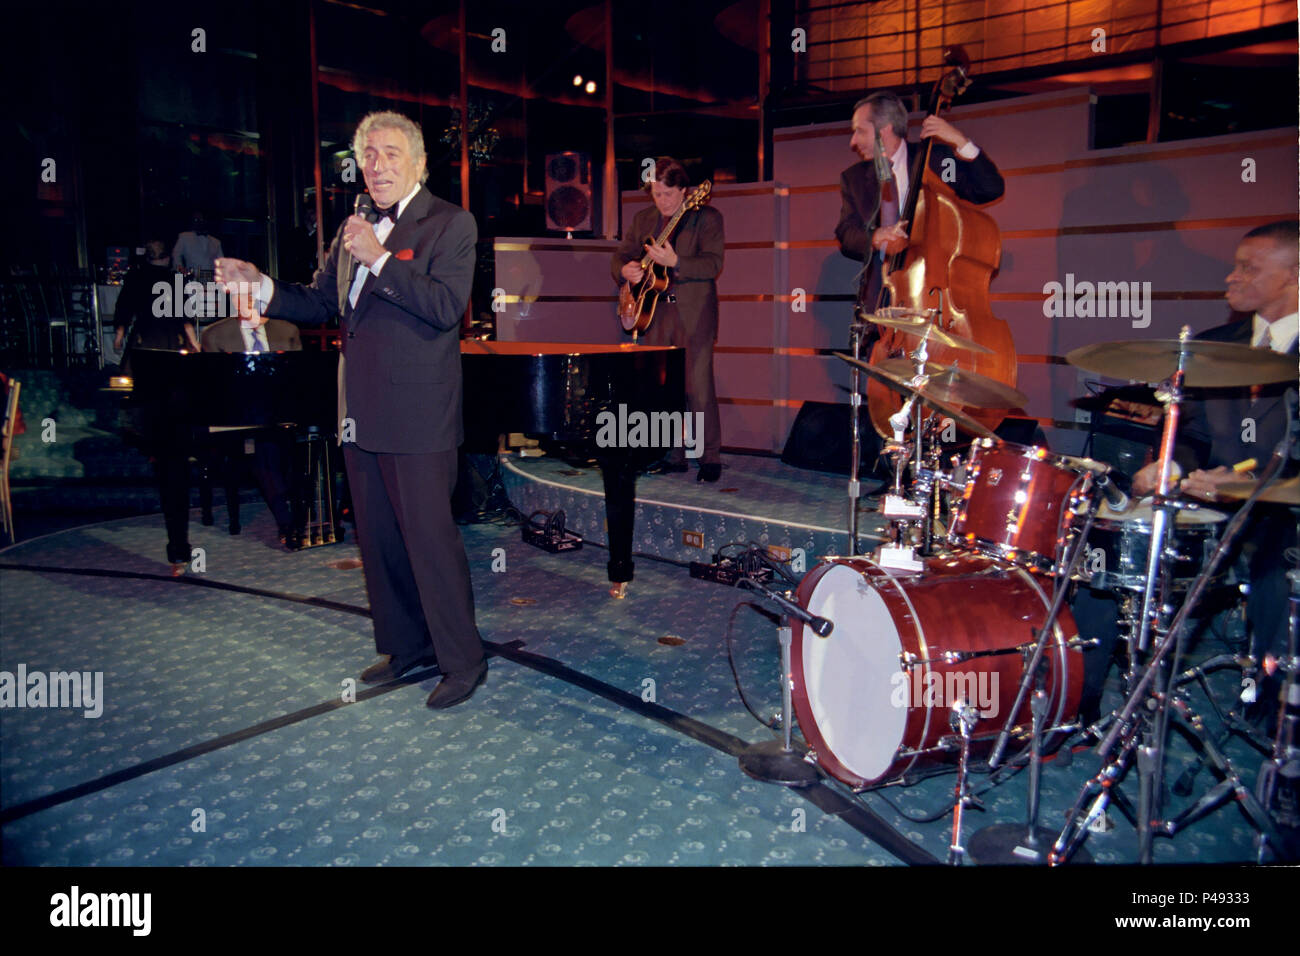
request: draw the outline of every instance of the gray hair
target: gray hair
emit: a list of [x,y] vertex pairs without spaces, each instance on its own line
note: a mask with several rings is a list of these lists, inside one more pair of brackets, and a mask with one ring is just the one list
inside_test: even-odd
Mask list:
[[872,123],[879,129],[887,127],[891,128],[897,137],[905,140],[907,136],[908,112],[900,98],[891,92],[882,91],[871,94],[861,99],[854,105],[853,112],[865,106],[870,107]]
[[396,129],[403,133],[408,143],[408,148],[414,161],[424,167],[419,181],[427,182],[428,174],[423,134],[419,125],[404,115],[391,111],[371,112],[363,118],[356,131],[351,148],[358,163],[362,164],[366,138],[372,132],[385,129]]

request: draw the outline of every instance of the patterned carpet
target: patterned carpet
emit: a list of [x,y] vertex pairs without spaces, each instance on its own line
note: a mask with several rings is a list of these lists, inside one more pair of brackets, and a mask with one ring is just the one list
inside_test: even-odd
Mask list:
[[[726,652],[729,629],[740,683],[756,710],[769,719],[780,707],[775,627],[737,590],[690,579],[684,567],[640,558],[631,596],[615,602],[606,595],[605,551],[591,545],[558,557],[523,545],[517,528],[492,523],[464,526],[481,633],[497,652],[486,684],[468,704],[437,714],[422,706],[436,673],[374,690],[351,681],[374,656],[364,586],[353,542],[291,554],[275,548],[273,522],[263,510],[247,506],[242,536],[191,523],[191,541],[205,552],[206,570],[177,581],[166,576],[161,516],[125,518],[54,534],[0,551],[0,660],[3,670],[103,672],[102,716],[90,718],[73,708],[0,709],[4,864],[53,865],[882,865],[944,859],[951,835],[951,774],[854,798],[835,781],[801,792],[755,781],[740,771],[735,754],[747,743],[773,739],[739,700]],[[1254,832],[1231,803],[1155,848],[1160,862],[1251,861]],[[1054,828],[1097,763],[1082,751],[1068,767],[1059,758],[1044,766],[1041,822]],[[967,811],[965,832],[1023,818],[1028,774],[1020,773],[982,794],[983,809]],[[1115,830],[1090,837],[1086,848],[1100,863],[1136,860],[1134,830],[1114,812]],[[1236,738],[1226,745],[1252,785],[1259,757]],[[1195,755],[1177,738],[1169,750],[1171,781]],[[1204,770],[1196,779],[1198,795],[1212,779]],[[1192,798],[1170,797],[1175,810]]]

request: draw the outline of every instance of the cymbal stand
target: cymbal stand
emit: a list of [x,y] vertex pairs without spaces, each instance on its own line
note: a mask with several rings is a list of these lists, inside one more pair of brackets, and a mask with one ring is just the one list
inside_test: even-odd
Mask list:
[[976,798],[969,792],[968,769],[971,733],[978,719],[978,710],[963,699],[953,703],[949,716],[950,727],[960,735],[961,743],[954,807],[952,835],[947,862],[954,866],[962,864],[965,854],[962,839],[963,812],[965,807],[976,802]]
[[[1279,662],[1285,673],[1280,701],[1278,721],[1272,757],[1263,763],[1259,774],[1256,793],[1260,803],[1275,820],[1293,830],[1300,829],[1300,716],[1300,683],[1296,680],[1300,665],[1300,571],[1292,570],[1288,575],[1292,591],[1289,600],[1288,648],[1285,661]],[[1260,833],[1258,851],[1258,862],[1268,862],[1269,848],[1265,834]],[[1274,847],[1272,852],[1285,851],[1285,847]]]
[[[861,451],[861,435],[860,424],[862,400],[861,387],[861,372],[858,366],[852,365],[850,371],[850,454],[848,488],[849,510],[848,524],[849,556],[855,556],[860,553],[858,530],[858,504],[861,494],[861,487],[859,462]],[[855,320],[850,326],[850,341],[853,358],[860,360],[864,338],[869,326],[862,321],[862,307],[858,305],[855,309]]]
[[[919,571],[925,566],[918,558],[907,531],[909,525],[916,520],[929,521],[931,510],[928,494],[924,506],[915,500],[923,468],[924,425],[920,391],[930,379],[926,372],[926,337],[922,337],[917,347],[911,354],[917,373],[906,383],[913,391],[899,410],[888,420],[895,436],[886,449],[894,464],[894,492],[885,497],[882,507],[882,514],[894,523],[894,545],[881,550],[879,560],[883,566],[902,570]],[[911,494],[905,498],[902,491],[902,475],[905,462],[914,448],[915,456]],[[905,432],[915,414],[911,445],[905,441]]]

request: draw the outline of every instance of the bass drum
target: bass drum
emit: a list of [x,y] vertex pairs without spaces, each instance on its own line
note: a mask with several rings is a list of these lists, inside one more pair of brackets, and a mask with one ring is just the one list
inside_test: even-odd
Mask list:
[[[972,754],[989,750],[1015,700],[1029,651],[1051,603],[1034,574],[981,556],[958,555],[930,559],[923,574],[895,575],[865,557],[828,559],[806,575],[798,589],[798,603],[811,614],[831,620],[834,632],[824,639],[796,622],[793,628],[792,658],[795,708],[799,724],[820,765],[834,777],[856,788],[884,784],[915,771],[955,763],[959,751],[943,746],[943,738],[959,739],[948,723],[953,703],[964,699],[980,713],[972,733]],[[1078,632],[1067,608],[1063,606],[1046,649],[1047,728],[1069,726],[1077,717],[1083,679],[1082,652],[1072,644]],[[1028,701],[1017,716],[1017,730],[1029,730]],[[1063,732],[1046,735],[1047,746],[1060,745]]]

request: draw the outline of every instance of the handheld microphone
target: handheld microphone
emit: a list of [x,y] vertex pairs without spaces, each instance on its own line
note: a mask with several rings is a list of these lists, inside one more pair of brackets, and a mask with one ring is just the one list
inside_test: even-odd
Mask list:
[[[368,194],[361,193],[354,199],[354,214],[363,217],[369,222],[373,222],[374,214],[372,201]],[[348,266],[346,271],[347,279],[344,289],[349,291],[355,279],[358,266],[355,257],[345,250],[344,254],[348,256]]]

